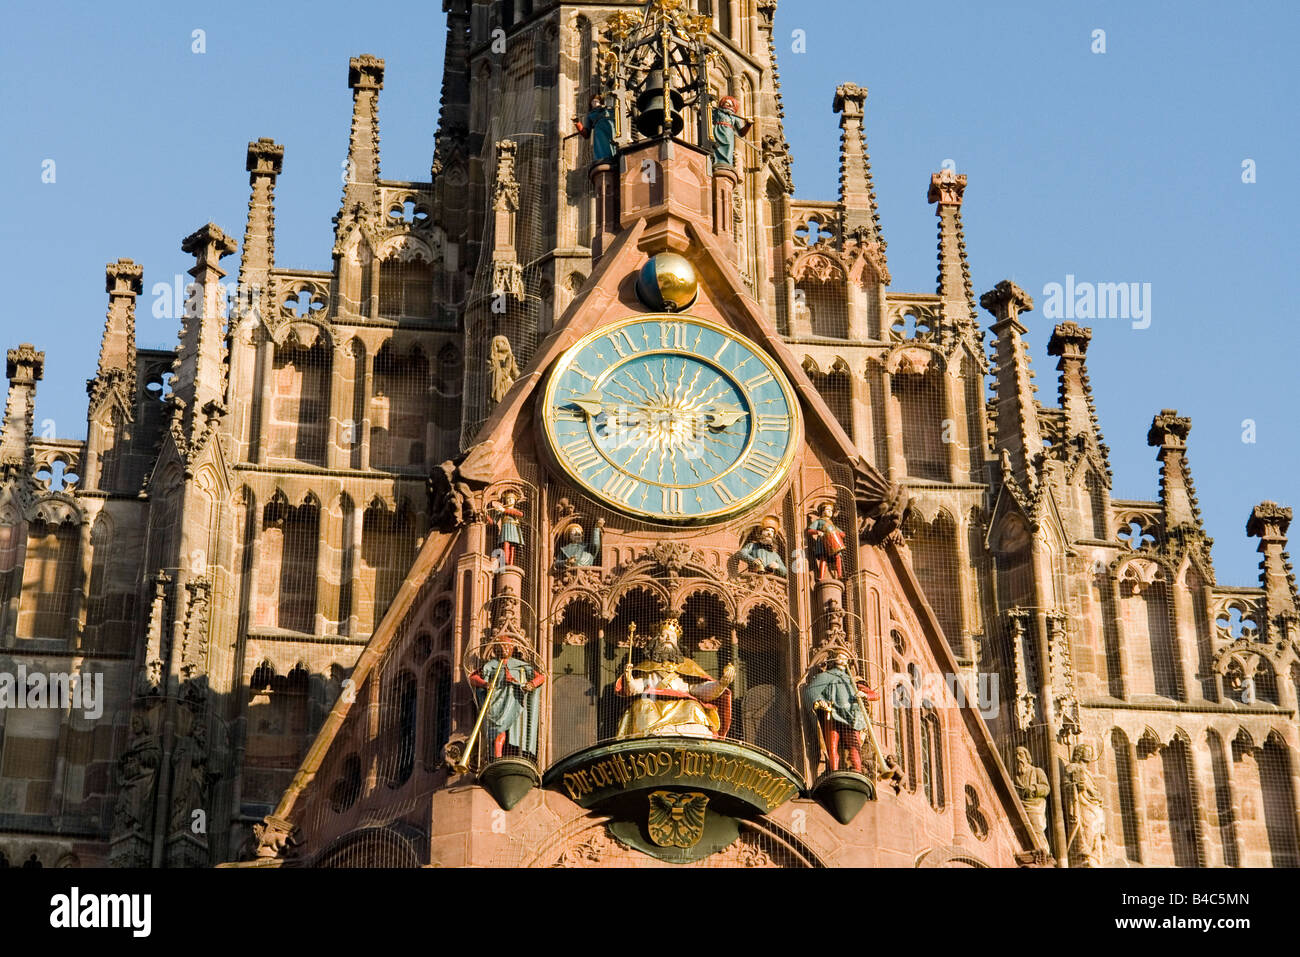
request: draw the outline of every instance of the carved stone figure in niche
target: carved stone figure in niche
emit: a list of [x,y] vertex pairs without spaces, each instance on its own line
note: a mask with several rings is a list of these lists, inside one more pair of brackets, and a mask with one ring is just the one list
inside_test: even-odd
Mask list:
[[810,560],[817,582],[833,576],[838,579],[843,579],[843,554],[845,550],[845,537],[834,521],[836,514],[834,503],[828,501],[820,504],[815,512],[809,514],[806,532]]
[[864,680],[855,676],[850,669],[848,652],[841,650],[828,663],[823,670],[809,681],[804,690],[805,702],[818,725],[820,750],[828,771],[839,771],[841,745],[846,750],[853,772],[863,773],[861,749],[862,742],[861,733],[868,730],[867,712],[862,700],[877,700],[879,696]]
[[[736,675],[735,664],[727,664],[719,681],[714,679],[680,650],[681,630],[677,619],[671,617],[663,623],[659,635],[649,643],[646,660],[634,666],[629,655],[622,675],[615,685],[616,695],[635,698],[620,722],[617,735],[619,739],[647,735],[674,735],[709,738],[724,738],[730,727],[732,698],[730,686]],[[686,678],[702,679],[702,683],[690,685]]]
[[513,654],[515,646],[511,641],[498,641],[489,646],[491,655],[469,678],[479,709],[485,709],[484,729],[492,741],[493,757],[504,757],[507,745],[515,753],[535,757],[537,753],[538,733],[538,705],[536,691],[546,680],[546,675],[538,668]]
[[573,121],[578,133],[592,141],[593,159],[595,163],[605,162],[613,158],[616,152],[616,115],[612,97],[608,98],[598,94],[592,97],[589,104],[589,111],[584,118],[575,117]]
[[601,562],[602,535],[605,523],[603,519],[597,519],[589,541],[585,539],[583,527],[577,522],[571,522],[564,530],[562,544],[557,550],[554,566],[554,571],[561,571],[572,568],[598,566]]
[[502,561],[505,566],[515,566],[517,553],[523,544],[521,521],[525,515],[518,507],[526,502],[513,491],[506,491],[499,502],[494,500],[488,504],[488,512],[497,529],[497,547],[502,553]]
[[1047,836],[1047,799],[1050,794],[1050,787],[1046,773],[1041,768],[1034,766],[1028,747],[1021,746],[1016,749],[1016,769],[1015,784],[1019,795],[1031,821],[1040,832]]
[[788,569],[781,555],[777,538],[777,528],[776,519],[766,519],[760,528],[751,533],[749,539],[740,550],[739,557],[751,572],[776,575],[784,579],[788,574]]
[[1089,766],[1095,759],[1095,753],[1091,745],[1079,743],[1072,751],[1072,762],[1065,768],[1065,791],[1067,815],[1072,824],[1067,842],[1071,865],[1079,867],[1099,867],[1103,865],[1105,849],[1105,821],[1101,789],[1092,774]]
[[491,340],[488,368],[490,379],[490,396],[493,404],[500,403],[504,398],[520,375],[520,370],[517,364],[508,338],[503,335],[497,335]]
[[138,827],[148,831],[153,821],[156,798],[156,781],[161,752],[157,736],[152,733],[144,716],[137,714],[131,718],[133,739],[129,748],[119,759],[115,775],[120,789],[114,808],[114,831],[129,833]]
[[739,103],[733,96],[723,96],[713,111],[713,125],[714,161],[716,165],[735,167],[737,133],[742,137],[748,134],[753,125],[752,121],[738,115]]

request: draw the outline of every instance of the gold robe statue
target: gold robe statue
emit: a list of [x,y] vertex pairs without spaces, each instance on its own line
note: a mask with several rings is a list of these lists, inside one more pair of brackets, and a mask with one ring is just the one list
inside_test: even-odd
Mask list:
[[[634,699],[621,719],[617,733],[619,739],[651,735],[674,735],[710,738],[724,737],[729,729],[731,697],[729,687],[735,676],[735,665],[727,665],[721,680],[715,680],[679,650],[680,627],[674,618],[664,622],[660,635],[651,646],[648,659],[634,666],[629,661],[615,688],[617,694]],[[691,685],[686,682],[687,677],[704,679],[702,683]]]

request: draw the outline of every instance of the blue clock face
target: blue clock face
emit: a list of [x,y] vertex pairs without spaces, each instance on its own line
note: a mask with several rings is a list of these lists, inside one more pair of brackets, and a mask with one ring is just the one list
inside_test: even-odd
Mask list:
[[650,520],[684,524],[721,520],[746,510],[769,495],[784,478],[793,459],[799,422],[795,395],[780,368],[752,342],[715,323],[680,315],[658,315],[625,320],[588,335],[561,357],[545,391],[544,426],[551,451],[561,468],[587,492],[618,511]]

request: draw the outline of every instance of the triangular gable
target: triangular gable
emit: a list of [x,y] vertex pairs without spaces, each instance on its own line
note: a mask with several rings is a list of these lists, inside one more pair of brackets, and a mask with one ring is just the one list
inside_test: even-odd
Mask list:
[[[641,268],[648,254],[640,247],[648,223],[641,218],[624,230],[602,256],[585,285],[484,424],[462,468],[471,462],[479,479],[501,480],[513,473],[512,455],[524,432],[533,426],[532,405],[552,366],[575,342],[607,323],[647,309],[628,300],[629,278]],[[891,488],[886,479],[860,455],[795,356],[750,295],[717,238],[689,223],[684,226],[692,243],[688,256],[700,276],[702,296],[722,320],[768,353],[788,377],[800,399],[805,416],[804,446],[852,468],[857,488],[875,493]],[[357,662],[351,676],[353,690],[360,693],[375,674],[431,578],[456,551],[462,530],[430,534],[394,599]],[[989,791],[994,795],[1022,847],[1031,848],[1041,844],[1016,797],[1015,788],[979,712],[969,703],[960,708],[962,737],[976,755]],[[900,538],[891,535],[879,544],[893,593],[901,595],[920,622],[924,643],[939,670],[954,675],[960,673],[933,612],[924,597]],[[304,790],[322,768],[359,695],[341,696],[335,703],[269,822],[284,833],[292,829],[292,815]]]

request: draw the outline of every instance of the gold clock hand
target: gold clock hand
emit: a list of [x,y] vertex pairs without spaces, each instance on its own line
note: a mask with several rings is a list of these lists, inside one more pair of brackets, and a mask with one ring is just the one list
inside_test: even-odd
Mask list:
[[705,413],[708,419],[708,428],[715,430],[724,430],[734,425],[749,414],[744,411],[724,407],[714,410]]
[[595,417],[601,414],[604,410],[604,400],[597,392],[593,392],[585,396],[581,396],[573,399],[572,404],[576,406],[589,416]]

